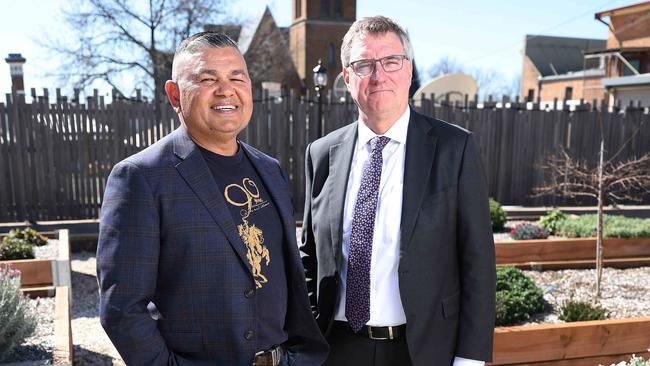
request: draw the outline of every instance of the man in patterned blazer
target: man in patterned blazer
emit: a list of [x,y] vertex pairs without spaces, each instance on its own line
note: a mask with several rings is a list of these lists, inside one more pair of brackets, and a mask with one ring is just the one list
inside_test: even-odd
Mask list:
[[179,116],[182,126],[147,149],[126,159],[115,166],[108,179],[100,220],[100,233],[97,254],[97,267],[100,290],[100,315],[101,323],[125,362],[130,365],[222,365],[233,366],[320,365],[327,353],[327,347],[310,312],[303,270],[295,238],[293,211],[286,179],[277,161],[236,139],[237,134],[247,126],[252,114],[252,91],[246,65],[235,43],[225,35],[203,31],[183,41],[174,55],[172,78],[165,86],[169,101]]

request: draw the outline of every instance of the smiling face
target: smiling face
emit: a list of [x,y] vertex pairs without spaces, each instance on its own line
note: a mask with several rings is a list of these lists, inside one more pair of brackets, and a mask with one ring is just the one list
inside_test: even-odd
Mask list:
[[[386,73],[378,61],[375,65],[375,71],[370,75],[361,77],[354,73],[351,67],[343,67],[344,79],[349,91],[359,107],[359,114],[364,123],[376,133],[381,134],[388,130],[405,111],[408,103],[408,93],[411,82],[412,70],[411,61],[405,59],[401,70]],[[351,62],[363,59],[379,59],[391,55],[405,55],[405,51],[399,37],[392,32],[377,34],[368,34],[355,40],[352,44],[350,55]]]
[[232,47],[215,48],[206,46],[197,52],[180,54],[174,61],[173,73],[175,81],[167,81],[165,88],[170,102],[194,141],[204,148],[223,155],[231,155],[237,152],[236,135],[246,127],[252,115],[252,95],[251,84],[245,62],[239,51]]

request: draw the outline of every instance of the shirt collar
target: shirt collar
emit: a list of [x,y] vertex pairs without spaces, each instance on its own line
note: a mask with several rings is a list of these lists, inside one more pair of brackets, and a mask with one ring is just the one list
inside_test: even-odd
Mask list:
[[[401,144],[406,142],[410,113],[410,106],[407,105],[407,107],[405,111],[383,136],[385,136]],[[358,122],[358,134],[357,149],[363,148],[370,140],[378,135],[375,133],[359,119]]]

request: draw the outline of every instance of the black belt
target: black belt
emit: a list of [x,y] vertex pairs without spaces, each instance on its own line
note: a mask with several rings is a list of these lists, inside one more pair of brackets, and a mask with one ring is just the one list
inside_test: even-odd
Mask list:
[[365,325],[356,333],[352,330],[347,322],[339,321],[335,321],[334,326],[346,329],[348,331],[354,334],[364,336],[373,340],[398,340],[404,338],[406,334],[406,324],[395,326],[371,326]]
[[255,354],[254,363],[253,361],[253,366],[276,366],[280,364],[282,357],[284,353],[284,350],[282,346],[277,346],[265,351],[261,351]]

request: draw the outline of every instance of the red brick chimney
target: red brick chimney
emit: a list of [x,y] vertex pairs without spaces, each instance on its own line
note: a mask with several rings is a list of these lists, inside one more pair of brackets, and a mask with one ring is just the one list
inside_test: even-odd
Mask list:
[[26,59],[22,57],[20,53],[10,53],[8,58],[5,58],[5,61],[9,64],[10,68],[10,73],[12,80],[12,90],[15,90],[19,94],[25,94],[24,82],[23,77],[23,65],[26,61]]

